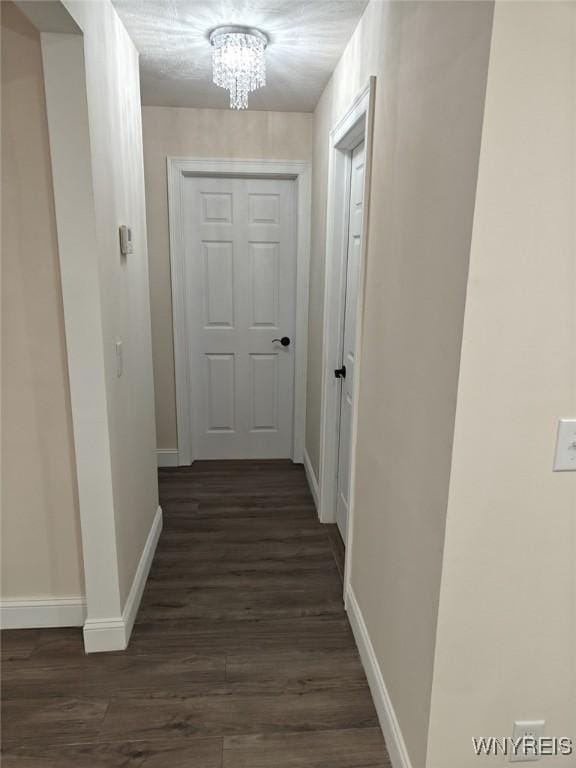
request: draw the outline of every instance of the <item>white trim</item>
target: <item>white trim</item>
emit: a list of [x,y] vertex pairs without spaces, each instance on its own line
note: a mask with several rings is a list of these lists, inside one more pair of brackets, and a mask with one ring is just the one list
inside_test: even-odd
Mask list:
[[100,618],[87,620],[84,625],[83,632],[85,652],[88,653],[121,651],[126,649],[128,644],[125,622],[121,616],[117,618],[101,619]]
[[319,507],[319,490],[318,481],[311,462],[310,458],[306,449],[304,449],[303,457],[303,461],[306,477],[317,511]]
[[86,612],[86,599],[82,596],[66,597],[8,598],[0,601],[0,628],[5,629],[15,629],[61,627],[81,627],[84,623]]
[[182,204],[183,180],[186,176],[230,176],[260,178],[271,177],[295,180],[297,196],[297,264],[294,416],[292,461],[302,462],[305,436],[309,284],[311,172],[310,162],[304,161],[213,159],[202,159],[167,157],[170,251],[172,290],[177,422],[179,465],[189,465],[194,457],[191,434],[191,413],[188,348],[185,309],[185,301],[183,208]]
[[162,510],[159,505],[155,515],[121,616],[108,619],[97,619],[87,620],[84,625],[84,638],[86,653],[123,650],[127,647],[141,600],[162,528]]
[[177,449],[157,449],[157,465],[159,468],[172,467],[176,467],[180,465],[178,451]]
[[347,588],[347,610],[349,619],[372,695],[381,728],[393,768],[412,768],[408,752],[396,714],[376,657],[362,613],[351,586]]
[[126,630],[126,643],[128,643],[140,604],[142,596],[155,553],[158,541],[162,530],[163,520],[161,507],[158,506],[137,568],[129,594],[124,607],[122,615]]
[[[347,111],[329,133],[329,158],[323,334],[323,351],[319,494],[319,518],[322,523],[335,522],[340,403],[338,385],[332,373],[341,363],[345,297],[345,270],[348,243],[347,212],[349,201],[349,181],[352,150],[361,143],[365,143],[364,201],[357,304],[356,343],[353,391],[359,392],[359,375],[361,367],[361,348],[370,194],[373,116],[376,78],[372,76],[365,87],[356,97]],[[350,484],[344,583],[344,596],[347,594],[352,548],[357,417],[358,398],[354,397],[352,408]]]
[[[369,207],[369,188],[368,183],[370,158],[368,129],[371,123],[368,115],[375,78],[370,78],[369,83],[354,100],[351,106],[330,132],[329,141],[329,171],[327,208],[323,343],[320,471],[320,521],[328,523],[335,522],[339,421],[339,388],[333,374],[334,369],[340,365],[345,295],[345,269],[348,239],[347,229],[349,196],[347,187],[350,173],[350,156],[353,149],[364,140],[366,144],[366,154],[364,188],[364,225]],[[363,228],[361,267],[365,259],[365,245],[367,238],[367,229]],[[359,311],[357,327],[361,326],[361,311]],[[361,281],[359,287],[359,310],[361,289]]]
[[[356,394],[360,392],[360,374],[362,363],[362,343],[366,279],[370,213],[370,194],[372,175],[373,137],[376,80],[375,76],[370,76],[367,88],[368,93],[363,102],[363,106],[366,110],[364,131],[365,151],[364,201],[362,229],[362,241],[358,281],[357,312],[355,350],[355,358],[353,390]],[[344,596],[345,601],[350,585],[352,562],[354,550],[353,546],[355,503],[356,469],[357,456],[356,452],[358,423],[358,409],[359,397],[355,397],[352,406],[351,433],[351,458],[349,488],[349,502],[347,528],[347,537],[344,568]]]
[[59,260],[63,305],[65,334],[81,530],[84,578],[88,616],[95,620],[121,612],[121,604],[107,392],[105,353],[102,324],[97,227],[95,209],[83,36],[42,32],[41,41]]

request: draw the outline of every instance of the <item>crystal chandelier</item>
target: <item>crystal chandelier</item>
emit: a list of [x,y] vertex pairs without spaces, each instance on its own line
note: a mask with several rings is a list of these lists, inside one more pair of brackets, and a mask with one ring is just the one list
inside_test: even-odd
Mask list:
[[241,27],[221,27],[214,30],[210,35],[210,42],[212,46],[213,81],[216,85],[227,89],[230,93],[230,107],[236,109],[248,109],[248,94],[266,84],[265,51],[268,41],[266,35],[257,29]]

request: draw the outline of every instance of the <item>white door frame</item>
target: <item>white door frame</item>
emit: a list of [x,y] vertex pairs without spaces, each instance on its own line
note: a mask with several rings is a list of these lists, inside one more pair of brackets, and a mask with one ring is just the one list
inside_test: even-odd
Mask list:
[[189,465],[195,458],[191,427],[191,388],[192,384],[186,315],[186,296],[183,194],[184,178],[192,176],[289,179],[295,181],[297,201],[296,275],[295,368],[292,460],[299,463],[303,461],[305,431],[309,285],[311,172],[310,163],[306,161],[218,159],[167,157],[169,219],[176,395],[178,450],[178,465]]
[[340,388],[333,370],[341,365],[348,239],[348,218],[351,153],[361,142],[365,143],[364,203],[357,303],[356,356],[353,390],[356,394],[352,407],[350,484],[348,529],[346,553],[345,588],[349,577],[350,553],[352,549],[356,442],[360,363],[368,228],[375,84],[373,75],[345,113],[330,131],[329,142],[329,160],[323,336],[323,351],[319,502],[319,518],[322,523],[335,523],[337,493],[339,423],[340,417]]

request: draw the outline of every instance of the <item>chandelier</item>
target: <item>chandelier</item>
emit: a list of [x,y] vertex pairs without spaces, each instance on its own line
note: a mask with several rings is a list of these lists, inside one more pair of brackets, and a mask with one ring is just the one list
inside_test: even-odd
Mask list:
[[259,30],[245,27],[228,26],[215,29],[210,35],[210,41],[212,48],[213,81],[216,85],[227,89],[230,93],[230,107],[236,109],[248,109],[248,94],[266,84],[265,51],[268,41],[267,36]]

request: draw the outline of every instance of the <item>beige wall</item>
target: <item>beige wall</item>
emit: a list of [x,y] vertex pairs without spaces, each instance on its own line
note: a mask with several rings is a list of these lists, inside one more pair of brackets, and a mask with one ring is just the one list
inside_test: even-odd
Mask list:
[[[440,607],[429,745],[428,768],[464,768],[479,765],[470,748],[472,735],[510,735],[514,719],[546,719],[546,734],[576,738],[573,719],[576,711],[575,594],[576,554],[575,550],[576,474],[552,472],[557,419],[576,416],[576,249],[574,222],[576,211],[576,69],[576,3],[525,3],[496,4],[471,252]],[[574,765],[573,756],[544,759],[549,767]]]
[[157,444],[159,448],[175,449],[177,444],[169,243],[167,200],[166,156],[307,160],[311,158],[312,115],[298,113],[177,108],[143,107],[144,147],[150,264],[150,287],[151,295],[157,430]]
[[438,603],[467,274],[493,6],[486,2],[450,3],[372,2],[368,7],[314,114],[313,225],[310,343],[306,447],[314,467],[318,470],[328,132],[372,73],[377,77],[364,328],[360,377],[356,489],[351,584],[364,619],[414,767],[425,765]]
[[44,91],[40,38],[33,25],[9,2],[1,2],[2,195],[2,597],[76,596],[84,592],[78,505],[64,329]]

